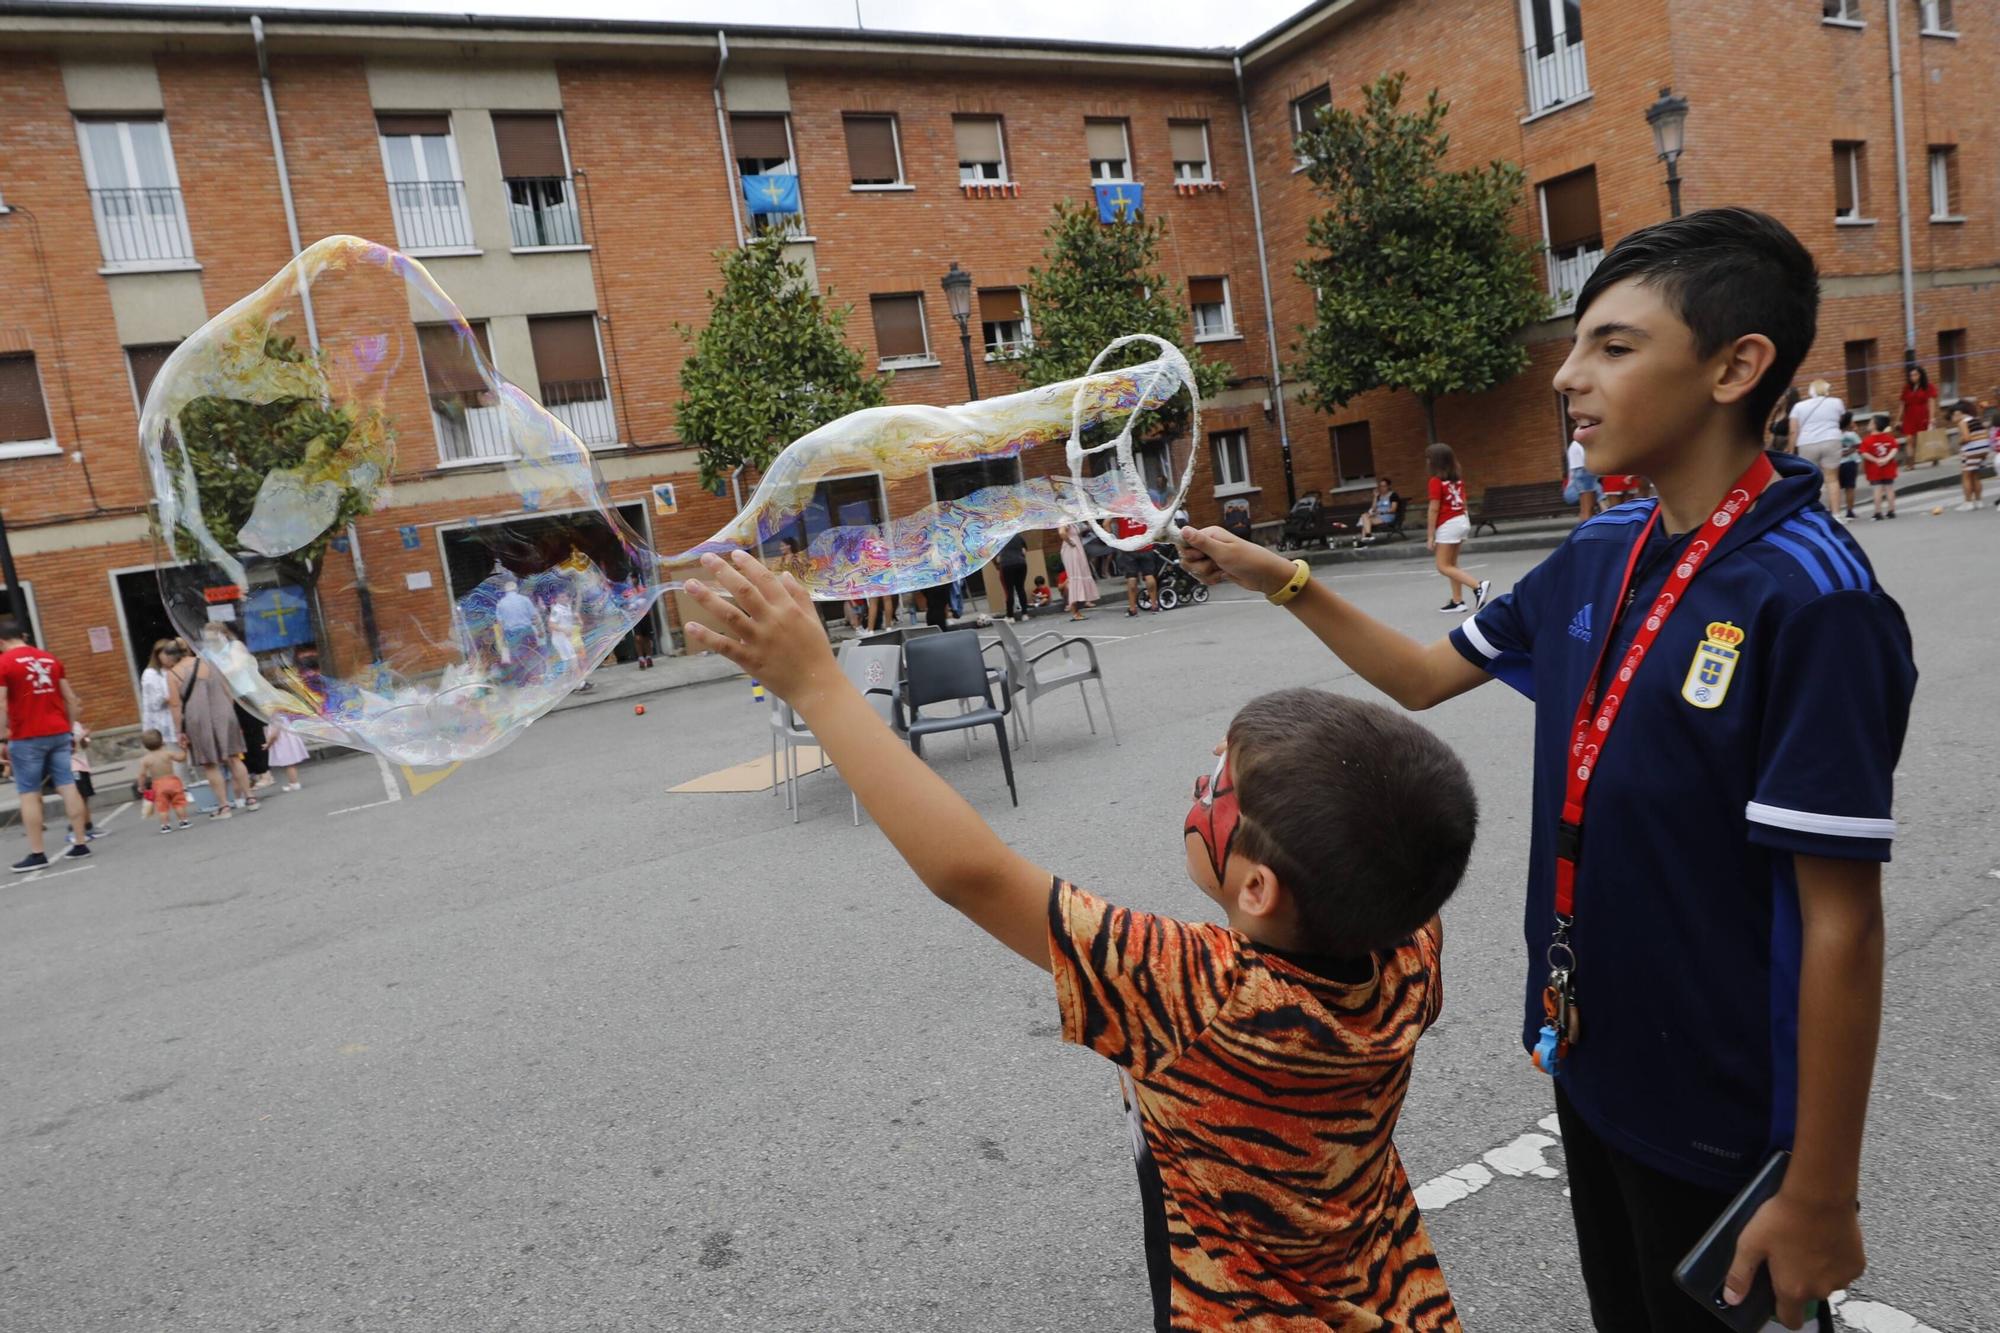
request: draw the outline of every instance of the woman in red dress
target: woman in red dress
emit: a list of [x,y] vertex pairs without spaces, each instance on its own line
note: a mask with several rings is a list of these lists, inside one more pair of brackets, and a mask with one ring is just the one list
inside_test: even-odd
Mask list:
[[1913,441],[1915,436],[1930,428],[1934,404],[1938,397],[1938,389],[1931,384],[1925,371],[1920,366],[1910,366],[1906,373],[1906,385],[1901,395],[1902,409],[1898,432],[1901,436]]

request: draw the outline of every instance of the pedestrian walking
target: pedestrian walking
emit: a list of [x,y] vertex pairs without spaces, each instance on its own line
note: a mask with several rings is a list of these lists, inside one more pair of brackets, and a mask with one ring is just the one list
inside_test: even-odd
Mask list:
[[[259,810],[244,760],[244,740],[233,701],[216,666],[205,656],[189,656],[176,666],[171,677],[174,727],[191,762],[202,771],[217,804],[211,819],[228,819],[233,814],[223,772],[226,767],[247,812]],[[202,632],[206,654],[223,655],[230,640],[220,623],[210,622]]]
[[1100,594],[1083,538],[1083,529],[1077,524],[1064,524],[1060,530],[1062,567],[1066,577],[1065,592],[1071,620],[1084,620],[1084,611],[1096,602]]
[[[81,838],[73,832],[66,835],[67,844],[74,845],[81,841],[96,841],[99,836],[89,804],[95,796],[90,749],[91,733],[81,721],[72,721],[72,770],[84,811],[84,833]],[[45,782],[44,791],[53,794],[53,782]]]
[[1597,477],[1586,466],[1584,446],[1572,440],[1566,450],[1566,475],[1563,495],[1566,502],[1579,505],[1579,522],[1588,521],[1602,504],[1605,497],[1604,488]]
[[1018,623],[1026,621],[1028,610],[1027,586],[1028,572],[1028,551],[1025,533],[1016,533],[1000,550],[996,562],[1004,589],[1005,615]]
[[1842,400],[1830,394],[1830,383],[1822,378],[1811,382],[1808,396],[1792,408],[1790,415],[1795,452],[1820,469],[1822,476],[1822,503],[1829,513],[1837,512],[1837,468],[1840,452],[1841,420],[1848,410]]
[[[1136,550],[1117,550],[1116,570],[1124,578],[1127,596],[1127,616],[1133,617],[1139,614],[1139,584],[1142,579],[1146,585],[1149,610],[1154,613],[1159,613],[1159,563],[1152,544],[1148,544]],[[1119,517],[1114,520],[1115,535],[1124,538],[1144,535],[1149,529],[1145,523],[1136,519]]]
[[1428,493],[1427,546],[1435,555],[1437,571],[1447,579],[1449,600],[1439,610],[1450,615],[1468,610],[1461,598],[1461,586],[1474,592],[1473,610],[1483,606],[1491,583],[1474,578],[1458,566],[1458,554],[1471,529],[1464,498],[1464,482],[1454,451],[1447,444],[1435,443],[1427,448],[1426,461],[1429,472]]
[[72,769],[73,725],[82,706],[61,662],[43,649],[27,644],[18,620],[0,616],[0,693],[7,725],[7,758],[20,800],[20,814],[29,854],[12,865],[13,872],[24,873],[46,867],[42,789],[46,780],[62,798],[73,842],[62,855],[70,859],[87,857],[87,812]]
[[1841,421],[1842,430],[1838,474],[1842,519],[1850,522],[1854,520],[1853,504],[1860,457],[1861,437],[1853,428],[1854,417],[1851,411],[1843,414]]
[[185,654],[185,647],[179,639],[162,638],[156,641],[148,656],[148,662],[140,677],[141,701],[141,728],[159,731],[165,743],[171,745],[178,739],[173,727],[169,675],[173,667]]
[[309,761],[310,755],[303,741],[281,716],[270,724],[268,732],[270,739],[269,761],[272,766],[284,768],[287,780],[280,789],[287,792],[294,792],[302,789],[296,765]]
[[144,749],[136,780],[143,793],[147,808],[158,812],[161,822],[160,833],[172,833],[176,826],[183,831],[192,827],[186,816],[189,800],[184,784],[177,771],[177,765],[187,759],[184,752],[165,743],[159,730],[148,728],[141,733],[141,742]]

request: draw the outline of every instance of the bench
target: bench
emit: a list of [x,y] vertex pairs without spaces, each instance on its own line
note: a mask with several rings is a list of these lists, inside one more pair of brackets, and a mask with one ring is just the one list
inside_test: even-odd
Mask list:
[[1497,521],[1559,517],[1573,512],[1575,506],[1564,498],[1562,481],[1550,481],[1488,487],[1472,508],[1470,516],[1474,536],[1482,528],[1490,528],[1498,536]]

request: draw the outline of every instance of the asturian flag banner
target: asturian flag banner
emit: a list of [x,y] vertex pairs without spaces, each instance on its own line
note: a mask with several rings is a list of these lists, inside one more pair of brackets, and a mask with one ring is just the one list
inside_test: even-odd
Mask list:
[[1144,185],[1132,182],[1112,182],[1093,185],[1101,223],[1114,223],[1120,221],[1122,212],[1124,221],[1135,221],[1144,206]]
[[751,215],[796,213],[800,211],[799,177],[791,174],[762,174],[742,177],[744,193]]

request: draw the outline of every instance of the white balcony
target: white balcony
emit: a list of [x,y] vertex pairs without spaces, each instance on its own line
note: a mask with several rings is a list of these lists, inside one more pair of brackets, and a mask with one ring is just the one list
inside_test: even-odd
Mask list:
[[436,180],[432,181],[393,181],[389,183],[399,247],[406,251],[459,250],[473,247],[473,236],[462,183],[457,181]]
[[1559,253],[1552,252],[1547,255],[1549,286],[1556,317],[1574,314],[1578,294],[1605,254],[1600,241],[1593,247],[1583,247]]
[[1588,96],[1591,92],[1583,41],[1566,42],[1560,33],[1546,50],[1537,45],[1529,45],[1524,52],[1530,116],[1538,115]]
[[433,395],[431,399],[432,416],[437,435],[440,464],[457,464],[507,460],[517,455],[508,433],[505,411],[492,403],[491,395],[479,394]]

